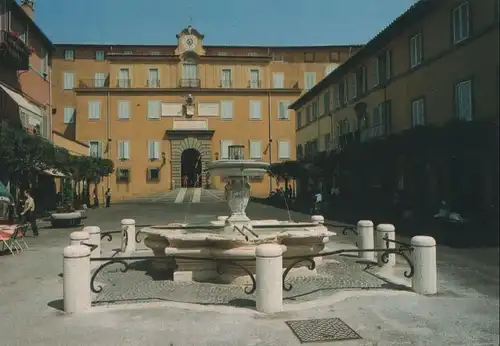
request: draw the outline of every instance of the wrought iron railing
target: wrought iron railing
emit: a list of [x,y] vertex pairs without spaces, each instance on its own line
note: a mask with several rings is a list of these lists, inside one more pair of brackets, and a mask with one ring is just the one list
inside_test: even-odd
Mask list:
[[85,89],[98,88],[105,88],[109,87],[109,78],[104,78],[106,79],[87,79],[79,80],[79,82],[77,88]]
[[162,85],[160,85],[160,80],[158,79],[150,79],[149,81],[148,79],[146,86],[150,88],[158,88]]
[[115,85],[119,88],[131,88],[132,86],[131,79],[118,79],[117,81],[117,85]]
[[200,88],[201,86],[201,80],[199,79],[180,79],[178,84],[179,88]]
[[259,80],[249,80],[248,83],[248,88],[261,88],[261,81]]
[[233,88],[233,81],[231,80],[221,80],[220,83],[220,87],[223,88]]

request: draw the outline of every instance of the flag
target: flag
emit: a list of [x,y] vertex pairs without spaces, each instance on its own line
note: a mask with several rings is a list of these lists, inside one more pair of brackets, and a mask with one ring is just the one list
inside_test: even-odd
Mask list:
[[199,155],[196,162],[194,169],[195,167],[195,169],[198,168],[198,167],[201,162],[201,155]]
[[267,153],[270,145],[269,142],[263,152],[263,155],[267,155]]

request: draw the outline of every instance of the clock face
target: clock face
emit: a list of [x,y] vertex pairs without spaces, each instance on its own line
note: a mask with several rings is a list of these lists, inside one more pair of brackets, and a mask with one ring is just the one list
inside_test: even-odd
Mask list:
[[183,37],[183,45],[186,50],[193,50],[196,46],[197,42],[197,38],[193,35],[187,35]]

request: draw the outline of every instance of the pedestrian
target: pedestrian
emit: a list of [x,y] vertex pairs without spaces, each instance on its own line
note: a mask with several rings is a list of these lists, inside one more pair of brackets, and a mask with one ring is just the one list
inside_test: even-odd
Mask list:
[[313,200],[314,202],[313,208],[312,209],[311,214],[319,213],[321,208],[322,198],[322,194],[319,190],[314,196]]
[[93,208],[99,208],[99,201],[98,196],[97,187],[94,187],[93,192],[93,196],[92,194],[93,200]]
[[31,190],[27,189],[24,193],[25,198],[26,198],[23,211],[21,213],[22,216],[24,216],[25,221],[29,222],[34,236],[38,236],[39,235],[37,226],[36,222],[35,209],[35,202],[32,196],[31,195]]
[[105,193],[105,207],[108,208],[110,207],[111,195],[111,193],[110,188],[108,188]]

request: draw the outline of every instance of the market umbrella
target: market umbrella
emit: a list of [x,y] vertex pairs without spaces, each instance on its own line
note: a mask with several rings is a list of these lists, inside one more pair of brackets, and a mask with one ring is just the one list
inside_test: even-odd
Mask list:
[[2,182],[0,182],[0,201],[9,202],[13,201],[13,197]]

